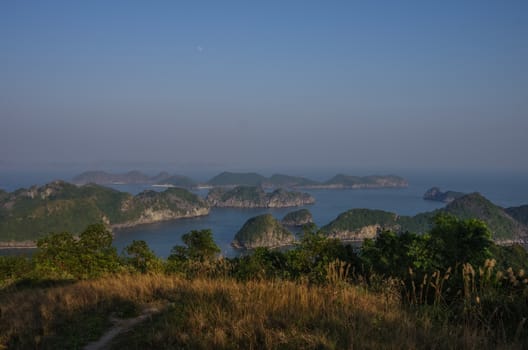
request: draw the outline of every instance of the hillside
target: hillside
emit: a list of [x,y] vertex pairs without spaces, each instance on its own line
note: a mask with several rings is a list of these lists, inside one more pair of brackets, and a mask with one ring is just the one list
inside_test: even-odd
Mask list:
[[273,248],[290,245],[294,242],[295,238],[293,234],[283,227],[279,221],[274,218],[271,214],[263,214],[249,219],[237,233],[231,244],[234,247],[238,249],[253,249],[258,247]]
[[523,224],[528,226],[528,205],[522,205],[522,206],[506,208],[505,210],[507,214],[508,214],[519,222]]
[[[288,281],[264,281],[241,282],[235,280],[198,278],[190,279],[173,275],[145,274],[131,275],[121,274],[92,280],[69,283],[48,288],[37,288],[7,292],[0,299],[3,311],[0,315],[0,347],[8,349],[80,349],[112,329],[111,316],[123,324],[151,310],[152,314],[144,318],[142,323],[131,325],[130,331],[121,333],[109,344],[108,349],[383,349],[473,348],[488,349],[496,348],[495,338],[483,336],[483,330],[473,326],[464,328],[453,322],[441,327],[426,315],[408,312],[389,290],[380,293],[366,292],[365,287],[349,285],[317,285]],[[518,346],[510,339],[509,346]]]
[[19,241],[36,239],[46,233],[67,231],[77,233],[89,225],[98,222],[103,222],[115,228],[187,217],[206,215],[209,211],[207,204],[197,196],[185,190],[172,188],[163,192],[145,191],[135,196],[98,185],[90,184],[79,187],[62,181],[56,181],[40,187],[34,186],[28,189],[21,189],[0,197],[0,241],[7,241],[12,240]]
[[261,187],[251,186],[239,186],[232,189],[227,189],[218,187],[209,191],[206,200],[211,206],[218,207],[247,208],[275,208],[299,206],[315,203],[315,199],[310,195],[306,193],[288,191],[281,189],[276,190],[270,193],[265,192]]
[[381,230],[391,230],[403,232],[408,231],[418,233],[424,233],[432,227],[432,220],[436,214],[444,212],[455,216],[460,219],[467,219],[474,218],[484,221],[491,231],[495,240],[510,240],[528,236],[528,227],[512,218],[504,209],[494,204],[478,193],[473,193],[461,197],[454,200],[444,208],[429,212],[421,213],[411,217],[407,216],[399,216],[395,214],[378,210],[362,209],[353,209],[341,214],[330,223],[321,229],[331,237],[347,240],[360,240],[373,237]]

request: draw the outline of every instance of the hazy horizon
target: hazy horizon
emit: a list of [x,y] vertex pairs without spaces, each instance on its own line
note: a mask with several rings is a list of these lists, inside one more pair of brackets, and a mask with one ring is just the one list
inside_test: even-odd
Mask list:
[[307,169],[363,175],[435,170],[528,172],[528,44],[528,1],[448,1],[428,4],[422,1],[331,2],[305,1],[252,3],[231,1],[219,2],[114,2],[28,1],[0,3],[0,171],[37,168],[65,171],[155,169],[184,173],[195,171],[267,171],[300,174]]

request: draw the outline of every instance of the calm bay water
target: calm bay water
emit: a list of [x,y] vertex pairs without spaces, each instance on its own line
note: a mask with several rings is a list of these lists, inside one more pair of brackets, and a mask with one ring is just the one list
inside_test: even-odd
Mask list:
[[[528,204],[528,190],[527,177],[522,174],[439,174],[402,174],[409,182],[409,187],[401,189],[337,190],[306,190],[316,198],[316,204],[304,207],[311,211],[318,226],[323,226],[348,209],[357,208],[379,209],[394,212],[400,215],[414,215],[421,212],[429,211],[442,207],[443,203],[422,200],[423,193],[432,186],[438,186],[444,190],[452,190],[466,192],[479,192],[495,203],[504,207]],[[248,218],[265,213],[270,213],[279,219],[289,212],[300,208],[264,209],[243,209],[213,208],[208,216],[199,218],[176,220],[115,231],[114,245],[120,251],[134,240],[145,240],[158,255],[164,257],[168,256],[173,246],[182,243],[181,236],[191,230],[212,229],[216,243],[221,247],[223,255],[230,256],[236,254],[230,246],[231,240]],[[42,184],[57,178],[61,178],[60,174],[14,174],[0,174],[0,188],[11,191],[20,187],[26,187],[32,184]],[[114,185],[113,188],[135,194],[147,189],[164,190],[143,185]],[[207,190],[199,190],[197,194],[203,196],[207,194]],[[61,177],[68,179],[72,175]]]

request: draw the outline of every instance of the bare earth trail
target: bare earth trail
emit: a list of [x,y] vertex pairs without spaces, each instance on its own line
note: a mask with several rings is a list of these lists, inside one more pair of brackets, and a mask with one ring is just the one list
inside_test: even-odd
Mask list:
[[112,340],[117,336],[129,330],[138,324],[144,321],[154,315],[161,312],[164,308],[151,307],[143,310],[142,314],[136,317],[127,319],[112,318],[114,326],[102,335],[100,339],[94,342],[88,344],[82,349],[87,350],[99,350],[106,349]]

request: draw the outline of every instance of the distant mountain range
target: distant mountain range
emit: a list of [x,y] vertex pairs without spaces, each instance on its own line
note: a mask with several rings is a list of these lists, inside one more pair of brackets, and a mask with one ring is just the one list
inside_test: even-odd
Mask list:
[[378,176],[380,175],[364,176],[364,177],[339,174],[324,182],[320,182],[303,177],[280,174],[275,174],[270,177],[266,177],[257,173],[247,173],[223,172],[215,176],[205,183],[199,183],[186,176],[180,175],[172,175],[166,172],[162,172],[155,176],[151,177],[138,171],[133,171],[122,174],[113,174],[101,171],[89,171],[76,176],[73,178],[72,182],[79,185],[90,183],[105,185],[114,184],[150,184],[159,186],[193,188],[201,186],[210,187],[258,186],[266,188],[307,188],[348,189],[373,188],[393,188],[408,187],[408,182],[401,177],[394,175]]

